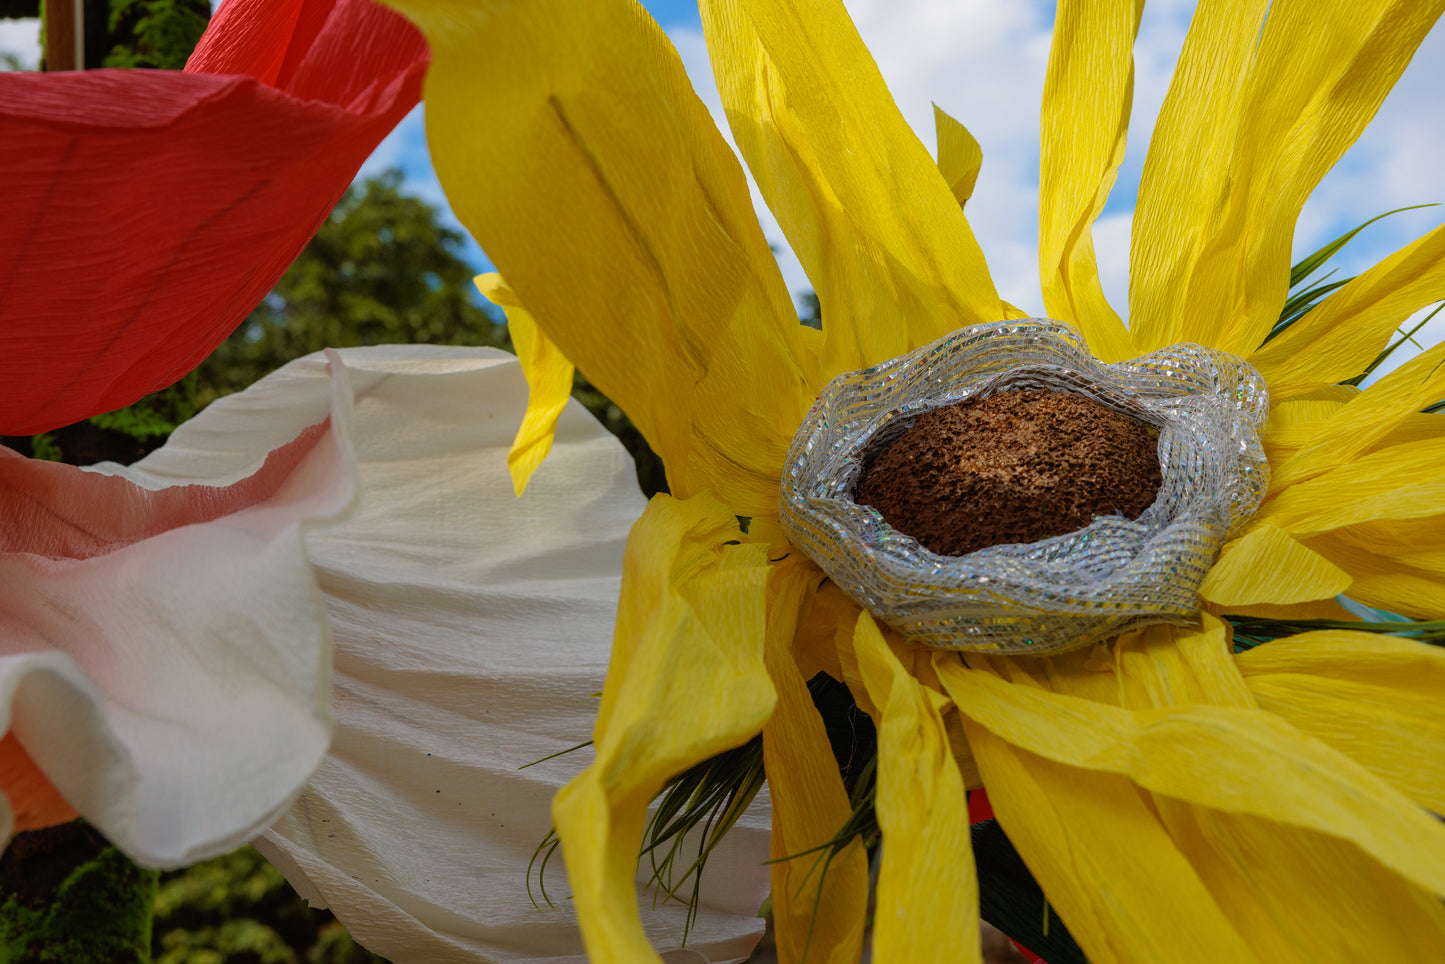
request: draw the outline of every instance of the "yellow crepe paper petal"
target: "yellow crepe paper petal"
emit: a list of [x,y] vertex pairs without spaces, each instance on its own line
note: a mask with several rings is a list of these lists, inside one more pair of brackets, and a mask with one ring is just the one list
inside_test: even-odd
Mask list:
[[1158,115],[1142,174],[1131,234],[1129,327],[1134,344],[1143,352],[1183,341],[1191,277],[1212,238],[1212,223],[1227,191],[1230,160],[1248,70],[1270,0],[1203,0],[1197,6],[1166,97]]
[[1282,399],[1329,384],[1344,381],[1361,374],[1387,346],[1398,326],[1417,310],[1445,298],[1445,227],[1440,227],[1391,255],[1336,291],[1280,335],[1247,358],[1266,378],[1273,400]]
[[767,545],[727,545],[738,533],[734,512],[708,495],[684,501],[656,496],[629,535],[614,645],[594,734],[597,756],[593,763],[560,791],[553,804],[554,821],[563,845],[579,923],[590,955],[599,960],[657,961],[640,924],[633,881],[648,806],[669,777],[760,732],[777,699],[764,664],[763,646],[768,572]]
[[1259,705],[1348,756],[1435,813],[1445,813],[1445,722],[1440,713],[1441,694],[1445,692],[1445,649],[1398,637],[1343,631],[1325,631],[1281,639],[1238,655],[1236,661]]
[[674,495],[727,491],[733,510],[747,515],[775,511],[779,470],[788,442],[813,396],[795,310],[753,211],[743,172],[690,86],[680,60],[661,29],[636,4],[533,0],[527,3],[397,0],[394,5],[421,26],[433,51],[425,91],[428,139],[434,164],[453,208],[551,340],[598,388],[626,412],[665,462]]
[[[1131,711],[1037,689],[1013,686],[988,673],[939,670],[949,694],[968,719],[1021,749],[1067,766],[1124,776],[1145,790],[1213,809],[1251,815],[1351,841],[1399,875],[1438,894],[1445,894],[1445,828],[1397,791],[1339,753],[1289,727],[1271,714],[1240,708],[1196,704]],[[991,796],[995,782],[971,728],[968,733]]]
[[1431,894],[1404,881],[1374,861],[1351,843],[1255,817],[1206,809],[1156,795],[1151,799],[1174,843],[1199,875],[1223,914],[1262,962],[1362,961],[1409,961],[1434,959],[1445,938],[1445,911]]
[[1016,685],[1039,687],[1112,705],[1120,705],[1122,696],[1117,677],[1113,648],[1103,643],[1048,658],[1019,660],[1003,657],[970,656],[970,665],[987,669]]
[[[1165,880],[1158,867],[1182,860],[1186,869],[1171,871],[1169,884],[1207,890],[1205,898],[1147,894],[1131,900],[1156,903],[1154,917],[1173,922],[1180,906],[1204,907],[1205,920],[1193,925],[1200,932],[1229,929],[1263,960],[1376,959],[1360,950],[1374,946],[1385,949],[1384,959],[1409,960],[1440,941],[1442,915],[1438,900],[1373,860],[1352,841],[1281,824],[1263,817],[1232,813],[1157,794],[1140,794],[1144,805],[1126,796],[1110,806],[1137,814],[1129,829],[1110,834],[1096,826],[1096,818],[1067,812],[1052,821],[1035,813],[1024,796],[1022,814],[1001,801],[993,751],[976,729],[970,732],[1000,820],[1016,842],[1038,831],[1032,824],[1078,819],[1090,838],[1068,844],[1073,865],[1081,849],[1089,862],[1097,859],[1088,849],[1094,840],[1129,841],[1128,853],[1151,870],[1145,881]],[[1192,702],[1251,709],[1256,696],[1229,654],[1227,626],[1207,616],[1203,631],[1160,626],[1124,635],[1115,646],[1117,673],[1127,707],[1146,709]],[[1100,892],[1084,882],[1062,891],[1087,906],[1070,908],[1046,875],[1057,872],[1041,849],[1037,873],[1064,919],[1094,959],[1100,956],[1078,923],[1094,924],[1096,941],[1125,924],[1095,924],[1100,911],[1087,902],[1103,902],[1103,915],[1114,911],[1116,881],[1106,879]],[[1046,681],[1053,692],[1097,691],[1097,660],[1069,653],[1069,660],[1007,661],[997,658],[979,663],[1018,686],[1018,665],[1028,665],[1027,678]],[[1194,949],[1165,928],[1155,940],[1172,945],[1110,955],[1127,960],[1175,960]],[[1070,783],[1034,791],[1039,799],[1050,793],[1077,804],[1095,775],[1060,765]],[[1035,779],[1049,772],[1050,762],[1015,749]],[[1161,850],[1165,864],[1152,851],[1137,853],[1141,838]],[[1233,955],[1214,947],[1205,953],[1233,961]],[[1067,721],[1055,720],[1062,732],[1071,732]],[[954,698],[967,707],[965,694],[953,692]],[[1348,673],[1347,658],[1340,661],[1339,673]],[[1055,664],[1042,672],[1035,664]]]
[[[946,698],[939,704],[945,737],[953,755],[954,762],[965,789],[978,789],[983,785],[968,745],[956,707]],[[930,647],[909,647],[895,646],[893,652],[907,673],[926,689],[937,695],[945,693],[933,664],[933,659],[941,652]],[[890,636],[890,645],[895,641]]]
[[521,497],[529,480],[551,449],[557,421],[569,398],[573,381],[574,367],[537,326],[535,321],[498,273],[477,275],[475,282],[483,295],[506,311],[509,332],[528,384],[529,393],[526,411],[507,459],[516,495]]
[[873,701],[872,694],[865,682],[856,648],[856,640],[857,632],[855,623],[854,632],[837,636],[837,654],[842,674],[841,679],[848,687],[858,708],[869,715],[877,726],[882,720],[882,708]]
[[[1210,615],[1203,615],[1200,629],[1159,624],[1120,637],[1115,649],[1116,670],[1120,679],[1121,705],[1128,709],[1142,709],[1193,703],[1205,703],[1249,709],[1255,704],[1231,659],[1231,632],[1227,624]],[[1071,687],[1059,686],[1057,691],[1071,694]]]
[[[1286,299],[1293,226],[1310,192],[1365,127],[1439,14],[1442,3],[1413,0],[1274,0],[1260,29],[1260,5],[1220,1],[1201,4],[1159,121],[1141,185],[1132,252],[1131,318],[1140,349],[1181,341],[1197,341],[1245,356],[1262,343]],[[1236,21],[1222,29],[1196,29],[1223,17]],[[1198,132],[1182,129],[1190,121],[1203,126]],[[1189,105],[1188,101],[1219,102],[1218,106]]]
[[1445,412],[1422,412],[1409,415],[1398,423],[1392,430],[1377,443],[1376,449],[1383,449],[1398,445],[1408,445],[1445,437]]
[[835,680],[843,682],[844,677],[839,656],[843,638],[850,641],[861,607],[830,580],[824,583],[814,595],[803,615],[794,642],[794,648],[800,669],[807,678],[817,671],[825,672]]
[[1378,519],[1351,526],[1337,533],[1353,544],[1368,550],[1396,558],[1433,573],[1445,575],[1445,504],[1435,516],[1402,520]]
[[1347,573],[1271,524],[1253,525],[1243,536],[1225,544],[1217,561],[1200,586],[1199,593],[1204,600],[1226,607],[1232,612],[1239,606],[1266,604],[1284,605],[1331,598],[1346,591],[1351,581]]
[[1002,309],[981,251],[947,183],[894,104],[872,58],[838,0],[703,0],[700,11],[719,90],[737,145],[820,299],[825,341],[819,387],[837,374],[888,360],[965,325],[1000,320]]
[[[1214,811],[1156,795],[1153,800],[1163,822],[1233,924],[1265,960],[1411,960],[1429,956],[1445,936],[1445,914],[1434,895],[1408,883],[1373,860],[1351,842],[1252,816]],[[1139,635],[1180,636],[1175,647],[1151,647],[1157,653],[1203,654],[1207,659],[1194,659],[1196,672],[1206,669],[1246,690],[1242,706],[1255,703],[1272,712],[1268,694],[1296,683],[1302,705],[1313,705],[1305,690],[1324,696],[1335,685],[1359,692],[1352,675],[1371,678],[1409,671],[1414,660],[1400,658],[1396,640],[1357,633],[1314,634],[1310,643],[1274,642],[1241,657],[1230,657],[1223,646],[1198,647],[1199,639],[1166,627],[1155,627]],[[1414,783],[1400,784],[1389,767],[1370,766],[1378,729],[1366,718],[1375,708],[1341,693],[1342,699],[1323,702],[1344,712],[1342,719],[1324,725],[1339,730],[1359,724],[1344,742],[1324,740],[1408,795]],[[1300,668],[1307,662],[1319,673],[1315,676],[1273,677],[1268,684],[1239,674],[1252,658],[1263,666]],[[1326,654],[1333,638],[1354,640],[1359,648]],[[1153,699],[1136,705],[1165,705],[1179,701],[1156,691]],[[1348,742],[1369,744],[1364,754],[1347,752]],[[1121,671],[1145,676],[1143,663]],[[1389,700],[1388,690],[1376,686],[1374,697]],[[1385,643],[1372,654],[1366,648],[1377,640]],[[1427,746],[1402,753],[1429,754]],[[1218,703],[1216,692],[1206,696]]]
[[1001,301],[1003,320],[1015,320],[1026,319],[1032,317],[1030,313],[1006,301]]
[[805,960],[833,964],[848,964],[859,959],[868,897],[868,860],[861,841],[856,839],[830,860],[826,850],[816,850],[834,837],[849,817],[851,808],[821,716],[815,707],[791,649],[799,614],[822,576],[812,565],[790,561],[774,566],[766,650],[767,667],[778,693],[778,706],[763,731],[765,761],[773,810],[772,863],[772,898],[779,960],[792,963]]
[[1340,384],[1324,386],[1296,397],[1295,400],[1310,401],[1326,401],[1346,403],[1351,402],[1362,393],[1362,389],[1353,385]]
[[1217,615],[1225,613],[1288,621],[1307,619],[1324,619],[1336,621],[1358,621],[1359,617],[1345,608],[1335,599],[1283,605],[1263,604],[1223,607],[1206,603],[1207,611]]
[[1432,517],[1445,512],[1445,475],[1438,470],[1445,459],[1445,438],[1434,438],[1370,453],[1309,480],[1289,486],[1267,500],[1254,522],[1276,526],[1300,538],[1359,523]]
[[1265,432],[1266,439],[1277,433],[1298,429],[1302,426],[1316,424],[1336,414],[1348,400],[1341,400],[1299,397],[1295,399],[1283,401],[1272,401],[1269,420]]
[[[1231,197],[1247,198],[1247,212],[1219,219],[1229,243],[1215,248],[1239,259],[1243,271],[1209,259],[1219,270],[1201,273],[1191,288],[1191,295],[1211,292],[1210,275],[1237,285],[1229,328],[1215,345],[1244,357],[1261,344],[1275,323],[1286,298],[1294,226],[1310,193],[1365,129],[1445,7],[1440,0],[1274,0],[1259,40],[1233,159]],[[1215,330],[1204,314],[1196,310],[1194,333],[1207,334]],[[1301,45],[1299,37],[1309,35],[1312,42]]]
[[[965,716],[964,725],[986,783],[996,817],[1047,896],[1048,906],[1039,908],[1040,916],[1056,911],[1093,964],[1133,964],[1165,960],[1175,964],[1255,963],[1258,959],[1234,930],[1135,786],[1124,777],[1066,766],[1016,747]],[[939,672],[956,702],[961,698],[951,684],[970,671],[955,663],[955,670]]]
[[1044,86],[1041,132],[1039,265],[1045,305],[1049,316],[1075,325],[1084,336],[1092,353],[1108,363],[1134,356],[1127,330],[1104,296],[1098,274],[1091,228],[1106,202],[1124,155],[1134,80],[1132,49],[1143,8],[1143,0],[1061,0],[1056,14],[1052,47]]
[[965,786],[952,756],[941,713],[948,704],[946,697],[921,685],[906,669],[867,611],[860,614],[854,640],[860,671],[873,703],[879,707],[876,813],[884,841],[874,921],[873,954],[878,961],[981,961],[977,880],[972,854]]
[[1063,654],[1039,659],[969,656],[969,665],[987,670],[1017,686],[1033,687],[1112,706],[1154,706],[1169,700],[1218,702],[1230,705],[1252,705],[1236,670],[1228,662],[1230,650],[1229,627],[1218,619],[1205,614],[1202,628],[1183,628],[1159,625],[1121,635],[1115,644],[1099,644]]
[[1339,401],[1296,399],[1271,404],[1268,422],[1260,436],[1271,466],[1282,464],[1314,441],[1321,429],[1325,420],[1337,412],[1346,403]]
[[1445,575],[1430,568],[1431,559],[1426,555],[1423,565],[1416,565],[1420,546],[1413,538],[1396,547],[1397,551],[1380,551],[1378,542],[1366,544],[1350,529],[1307,539],[1307,545],[1348,572],[1352,578],[1349,596],[1360,603],[1417,619],[1438,618],[1445,610]]
[[1309,444],[1300,449],[1299,454],[1280,465],[1271,467],[1270,490],[1284,489],[1351,462],[1373,450],[1427,406],[1439,401],[1445,394],[1445,342],[1414,357],[1347,402],[1344,407],[1322,423]]
[[937,145],[937,165],[960,207],[964,207],[974,190],[981,167],[983,155],[981,146],[963,124],[934,104],[934,111]]

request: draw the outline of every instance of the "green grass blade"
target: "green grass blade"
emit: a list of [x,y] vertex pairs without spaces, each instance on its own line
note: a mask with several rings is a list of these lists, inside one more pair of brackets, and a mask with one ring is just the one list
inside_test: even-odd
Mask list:
[[1077,943],[1057,915],[1049,912],[1046,898],[1015,849],[994,819],[972,825],[972,843],[979,881],[980,915],[1004,933],[1052,964],[1088,964],[1087,959]]
[[1293,296],[1286,302],[1279,319],[1264,340],[1263,345],[1280,335],[1301,318],[1316,307],[1326,296],[1354,279],[1354,276],[1337,281],[1319,284]]
[[1414,335],[1418,332],[1445,307],[1445,302],[1442,302],[1416,325],[1381,352],[1373,362],[1358,376],[1344,384],[1359,385],[1399,348],[1407,341],[1412,341]]
[[1364,229],[1372,224],[1396,213],[1436,206],[1436,204],[1421,204],[1401,208],[1386,212],[1369,220],[1325,245],[1303,259],[1292,267],[1289,288],[1293,288],[1306,278],[1337,253]]

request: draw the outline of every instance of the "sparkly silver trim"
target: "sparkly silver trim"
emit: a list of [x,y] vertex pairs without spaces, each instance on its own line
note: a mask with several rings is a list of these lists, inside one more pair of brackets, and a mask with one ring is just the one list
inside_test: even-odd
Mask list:
[[[1199,609],[1197,590],[1228,534],[1254,515],[1267,490],[1269,467],[1257,435],[1269,412],[1265,381],[1250,365],[1231,355],[1193,344],[1175,345],[1130,361],[1107,365],[1092,357],[1076,331],[1050,320],[1030,319],[969,327],[872,369],[840,375],[822,392],[791,442],[782,478],[780,517],[789,538],[850,596],[914,642],[960,650],[1044,654],[1076,648],[1149,623],[1189,621]],[[955,557],[938,555],[887,524],[876,510],[851,500],[869,453],[895,438],[925,411],[1005,390],[1038,389],[1074,391],[1158,427],[1162,484],[1155,502],[1136,520],[1103,516],[1075,533],[1021,545],[998,545]]]

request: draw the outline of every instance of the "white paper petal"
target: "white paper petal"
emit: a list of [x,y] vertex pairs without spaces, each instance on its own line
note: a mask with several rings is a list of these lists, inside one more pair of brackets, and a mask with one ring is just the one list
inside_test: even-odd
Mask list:
[[[363,495],[348,522],[307,538],[332,619],[336,729],[332,750],[295,806],[257,844],[309,901],[330,906],[359,942],[396,962],[584,960],[560,857],[549,867],[548,890],[558,907],[534,907],[526,893],[525,867],[549,828],[551,796],[591,758],[587,749],[521,771],[517,768],[590,738],[608,658],[626,533],[643,508],[631,461],[618,443],[575,402],[562,415],[552,453],[521,500],[514,496],[505,458],[525,407],[527,388],[514,357],[490,350],[404,346],[342,351],[355,392],[355,441]],[[702,910],[679,962],[745,958],[763,930],[756,913],[768,889],[766,813],[760,808],[709,864]],[[325,391],[323,365],[315,357],[296,362],[242,394],[221,400],[141,469],[173,480],[218,464],[216,453],[256,415],[284,406],[314,412]],[[659,950],[679,948],[685,911],[675,903],[653,908],[650,895],[642,898],[645,920]],[[250,464],[237,458],[228,474],[247,472]]]
[[[355,475],[345,437],[351,396],[341,372],[332,391],[326,381],[314,417],[255,453],[250,469],[224,481],[236,485],[161,489],[11,455],[0,457],[5,530],[0,539],[0,719],[64,798],[116,845],[143,864],[174,867],[231,849],[260,831],[290,804],[326,751],[330,739],[329,672],[331,660],[325,606],[306,558],[305,531],[343,516],[355,492]],[[9,803],[0,795],[0,828],[7,840],[13,825]]]

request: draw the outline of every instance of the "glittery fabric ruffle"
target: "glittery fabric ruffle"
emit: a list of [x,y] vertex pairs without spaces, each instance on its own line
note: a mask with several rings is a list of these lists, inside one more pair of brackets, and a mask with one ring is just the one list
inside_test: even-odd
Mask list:
[[[1267,490],[1269,468],[1257,435],[1269,412],[1265,381],[1251,366],[1232,355],[1192,344],[1174,345],[1133,360],[1107,365],[1091,356],[1078,332],[1050,320],[1030,319],[969,327],[884,364],[839,376],[822,392],[791,443],[782,479],[780,516],[789,538],[853,598],[914,642],[961,650],[1045,654],[1076,648],[1149,623],[1189,621],[1198,611],[1197,589],[1229,533],[1252,517]],[[1077,532],[1024,545],[996,545],[961,556],[940,556],[887,524],[876,510],[854,502],[851,496],[871,453],[896,438],[925,411],[1016,388],[1076,392],[1157,427],[1163,481],[1156,500],[1137,520],[1103,516]]]

